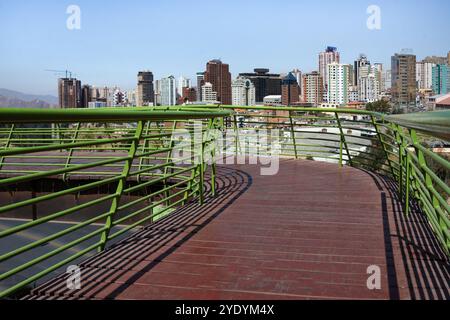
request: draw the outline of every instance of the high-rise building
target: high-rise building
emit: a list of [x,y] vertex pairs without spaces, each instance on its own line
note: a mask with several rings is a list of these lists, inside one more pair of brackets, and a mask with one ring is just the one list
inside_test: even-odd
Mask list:
[[378,79],[379,89],[379,94],[386,91],[385,85],[384,68],[382,63],[376,63],[373,65],[373,69],[376,75],[377,81]]
[[332,63],[340,63],[340,54],[335,47],[327,47],[325,51],[326,52],[321,52],[319,55],[319,72],[322,77],[324,81],[324,85],[325,87],[328,83],[327,66]]
[[158,80],[154,80],[154,105],[161,105],[161,80],[157,79]]
[[302,72],[298,69],[294,69],[292,72],[292,73],[295,77],[300,88],[300,96],[302,93],[302,89],[301,85],[302,81]]
[[359,97],[360,101],[365,102],[373,102],[379,100],[380,92],[380,79],[379,75],[380,73],[378,69],[374,66],[365,66],[360,69],[361,73],[360,74],[358,86],[359,90]]
[[435,64],[447,64],[448,60],[448,58],[446,57],[432,56],[428,56],[422,61]]
[[127,106],[136,106],[137,102],[137,97],[136,90],[129,90],[125,93],[125,97]]
[[202,86],[205,84],[204,77],[205,72],[197,72],[196,77],[197,75],[197,101],[202,101]]
[[217,100],[222,104],[227,105],[231,105],[232,101],[231,86],[231,74],[229,71],[229,65],[224,63],[217,59],[208,62],[206,67],[206,71],[204,77],[205,82],[209,82],[213,86],[213,91],[217,93]]
[[433,92],[437,95],[446,94],[450,92],[450,69],[449,65],[445,64],[436,64],[432,69],[432,86]]
[[201,87],[202,95],[202,99],[201,101],[205,103],[217,103],[217,93],[213,90],[213,86],[211,83],[207,82]]
[[360,71],[361,67],[371,66],[370,65],[370,61],[368,60],[366,55],[362,54],[361,53],[359,57],[354,63],[353,74],[352,78],[353,82],[352,84],[353,86],[357,86],[359,85]]
[[121,90],[119,89],[121,88],[114,88],[114,89],[112,92],[112,106],[125,106],[126,104],[126,93]]
[[232,86],[232,104],[238,106],[251,106],[256,104],[255,99],[255,92],[256,92],[254,84],[248,79],[239,76],[236,80],[233,81]]
[[183,94],[183,88],[186,87],[191,87],[191,83],[190,79],[186,78],[182,76],[181,75],[178,79],[177,90],[177,95],[181,97]]
[[336,63],[328,64],[327,70],[328,78],[327,90],[328,94],[328,103],[335,105],[343,105],[348,103],[348,90],[350,77],[349,72],[350,72],[349,65],[342,64]]
[[264,102],[264,97],[271,95],[281,95],[281,79],[280,74],[269,74],[270,69],[260,68],[256,68],[253,73],[240,73],[239,76],[249,79],[253,83],[255,87],[255,101],[260,104]]
[[296,79],[294,75],[290,72],[287,76],[283,78],[282,83],[282,104],[286,106],[290,106],[294,104],[298,104],[300,100],[300,89]]
[[174,76],[171,75],[169,76],[160,80],[161,92],[161,105],[164,106],[169,106],[176,105],[177,103],[177,85],[176,80]]
[[395,54],[391,59],[391,71],[392,75],[391,79],[392,85],[391,91],[393,103],[398,106],[404,106],[415,105],[416,101],[417,88],[416,75],[416,56],[412,54],[402,53],[400,54]]
[[420,89],[425,89],[427,90],[432,89],[432,70],[435,65],[436,67],[436,64],[429,62],[421,61],[416,63],[416,74],[417,88]]
[[91,94],[92,90],[91,86],[87,85],[83,85],[81,91],[82,89],[81,107],[86,108],[90,107],[89,106],[89,102],[93,101],[92,100]]
[[142,71],[138,73],[137,96],[137,102],[138,106],[146,106],[153,105],[155,101],[154,97],[153,78],[153,73],[149,71]]
[[92,86],[91,88],[90,97],[92,101],[96,101],[97,99],[101,98],[100,95],[100,90],[96,87]]
[[77,108],[82,106],[82,98],[81,81],[74,78],[60,78],[58,81],[58,85],[59,107],[62,108]]
[[392,72],[389,68],[389,70],[384,71],[384,82],[385,90],[390,90],[392,86]]
[[322,76],[317,72],[315,71],[311,73],[307,73],[302,76],[302,86],[301,93],[302,91],[303,101],[306,103],[311,104],[316,106],[321,104],[323,100],[323,81]]

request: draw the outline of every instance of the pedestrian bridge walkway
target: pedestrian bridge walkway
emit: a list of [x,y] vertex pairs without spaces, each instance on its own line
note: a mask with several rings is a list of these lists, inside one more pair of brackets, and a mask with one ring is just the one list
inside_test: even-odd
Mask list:
[[[301,160],[281,160],[279,174],[272,176],[261,176],[257,165],[220,165],[217,169],[215,198],[208,191],[203,206],[196,201],[189,202],[168,216],[146,227],[81,263],[81,290],[68,290],[66,283],[68,275],[63,274],[34,289],[25,299],[278,299],[450,299],[450,264],[420,208],[412,206],[409,218],[404,215],[395,182],[364,170],[329,163]],[[381,271],[381,290],[369,290],[367,285],[369,266],[378,266]],[[210,180],[206,178],[207,191],[211,189]]]

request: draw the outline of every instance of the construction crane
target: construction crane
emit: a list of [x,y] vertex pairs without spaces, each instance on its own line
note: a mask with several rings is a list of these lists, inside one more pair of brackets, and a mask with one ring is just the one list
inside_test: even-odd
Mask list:
[[72,78],[72,76],[77,76],[72,71],[68,70],[57,70],[47,69],[44,71],[48,72],[52,72],[56,75],[65,75],[65,78]]

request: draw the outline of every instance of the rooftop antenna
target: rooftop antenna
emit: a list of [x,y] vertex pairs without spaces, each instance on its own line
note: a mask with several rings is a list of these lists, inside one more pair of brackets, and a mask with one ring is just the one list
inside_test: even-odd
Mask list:
[[401,51],[402,54],[413,54],[413,49],[409,48],[403,48]]

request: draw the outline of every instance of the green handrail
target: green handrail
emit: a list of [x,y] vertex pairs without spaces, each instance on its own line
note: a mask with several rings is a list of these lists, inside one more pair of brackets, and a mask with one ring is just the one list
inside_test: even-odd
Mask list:
[[[63,257],[57,262],[22,281],[12,284],[0,293],[0,297],[7,296],[64,265],[97,249],[103,250],[109,242],[132,229],[155,219],[194,198],[203,203],[207,152],[215,155],[217,142],[210,133],[215,129],[221,130],[225,138],[221,152],[239,154],[246,150],[249,156],[262,156],[273,155],[261,138],[261,131],[278,132],[281,157],[331,162],[370,170],[396,180],[405,214],[409,214],[411,201],[416,201],[424,213],[444,251],[450,255],[450,191],[449,182],[450,161],[443,155],[435,152],[426,144],[429,139],[449,141],[450,135],[450,111],[390,116],[364,110],[325,108],[250,106],[186,105],[187,106],[48,110],[7,108],[0,110],[0,158],[0,188],[13,193],[22,184],[52,177],[67,177],[68,184],[74,176],[85,177],[88,182],[0,207],[0,215],[57,200],[68,195],[76,195],[106,187],[113,192],[96,199],[54,212],[49,212],[37,219],[0,231],[0,241],[7,237],[19,236],[27,230],[58,219],[76,216],[77,212],[105,203],[109,209],[93,217],[74,223],[71,227],[10,250],[0,255],[0,262],[10,261],[27,252],[99,222],[97,229],[27,263],[14,266],[0,276],[0,283],[50,258],[69,253],[71,248],[84,244],[85,248],[77,249],[76,253]],[[193,121],[201,121],[202,142],[192,142],[194,153],[189,158],[175,160],[171,157],[174,146],[172,132],[179,124],[191,130]],[[28,123],[52,123],[58,127],[58,137],[54,136],[52,128],[39,127],[35,128],[26,127]],[[215,192],[215,162],[211,166],[212,193]],[[199,163],[180,165],[182,160],[202,159]]]
[[[203,199],[203,189],[198,186],[206,170],[206,164],[202,164],[202,171],[194,161],[203,158],[194,154],[183,159],[172,159],[171,154],[174,145],[165,146],[159,144],[160,139],[171,137],[174,122],[186,125],[193,121],[208,123],[213,119],[229,116],[231,111],[212,110],[206,111],[142,110],[138,113],[134,110],[88,110],[84,109],[46,110],[5,108],[0,110],[0,125],[6,126],[8,133],[6,137],[8,141],[0,151],[2,162],[0,188],[13,194],[20,185],[54,177],[67,178],[64,183],[69,183],[73,176],[87,177],[87,181],[49,194],[45,193],[9,204],[0,206],[0,215],[4,215],[17,210],[25,210],[30,206],[40,205],[44,207],[51,202],[55,203],[64,197],[90,192],[105,188],[115,190],[110,194],[102,195],[93,200],[84,201],[55,212],[47,211],[35,220],[21,223],[0,231],[0,241],[5,241],[7,237],[26,237],[28,230],[59,219],[68,218],[74,221],[68,228],[12,248],[0,254],[0,263],[11,263],[11,268],[0,275],[0,283],[4,288],[0,290],[0,298],[8,296],[68,263],[85,255],[94,253],[95,249],[104,250],[109,243],[126,232],[158,217],[191,199]],[[71,240],[46,253],[40,255],[25,263],[20,260],[23,255],[80,231],[87,227],[97,229]],[[11,277],[27,271],[33,272],[35,266],[49,260],[56,259],[37,273],[17,282],[11,281]],[[109,210],[78,221],[77,213],[86,209],[95,210],[100,204],[109,205]],[[52,127],[22,128],[25,123],[51,123],[60,128],[58,137],[53,136]],[[108,138],[99,139],[103,123],[108,123]],[[94,150],[119,151],[101,155]],[[155,123],[159,130],[155,133],[149,123]],[[193,164],[177,165],[179,161],[187,161]],[[94,128],[86,127],[91,123],[100,124]],[[70,253],[75,246],[85,246]],[[5,129],[0,128],[1,140]],[[26,135],[25,139],[16,138],[22,134]],[[132,123],[127,128],[121,123]],[[208,140],[199,144],[215,143]],[[144,146],[154,143],[152,149]],[[201,130],[210,130],[208,125]],[[148,162],[144,166],[142,158]],[[158,206],[158,212],[153,211]],[[73,122],[74,128],[69,127]]]

